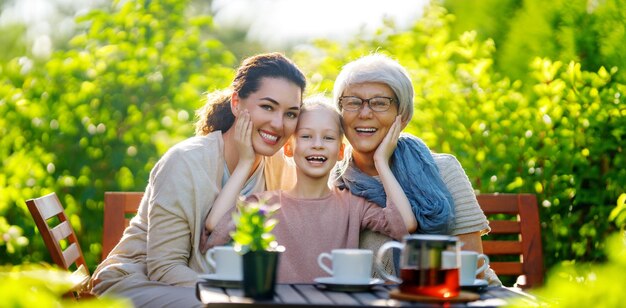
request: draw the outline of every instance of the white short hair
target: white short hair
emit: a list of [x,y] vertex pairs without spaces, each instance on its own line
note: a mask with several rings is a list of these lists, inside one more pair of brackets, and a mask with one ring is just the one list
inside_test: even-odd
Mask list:
[[403,122],[407,122],[411,120],[413,113],[413,105],[414,91],[412,83],[407,70],[396,61],[383,54],[376,53],[370,55],[364,56],[345,65],[335,80],[333,92],[333,99],[339,109],[339,99],[347,87],[351,85],[372,82],[385,84],[392,89],[396,97],[398,104],[398,111]]

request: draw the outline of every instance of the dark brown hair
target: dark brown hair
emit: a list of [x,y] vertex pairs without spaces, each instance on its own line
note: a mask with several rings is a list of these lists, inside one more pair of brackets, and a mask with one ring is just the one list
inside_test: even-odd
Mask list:
[[232,91],[228,90],[223,91],[217,91],[207,94],[206,99],[206,104],[196,111],[197,120],[195,124],[195,130],[196,136],[204,136],[214,131],[218,131],[219,130],[223,132],[227,131],[232,125],[234,121],[234,116],[230,108],[230,102]]
[[210,93],[207,97],[207,103],[196,112],[198,119],[196,123],[196,135],[206,135],[211,132],[219,130],[225,132],[231,127],[234,122],[234,116],[230,107],[230,97],[233,92],[237,92],[238,96],[244,99],[253,93],[259,90],[262,79],[267,77],[272,78],[282,78],[297,85],[301,90],[302,95],[306,86],[306,78],[299,68],[289,59],[279,53],[267,53],[253,56],[244,60],[238,69],[235,77],[231,85],[231,91],[222,91]]

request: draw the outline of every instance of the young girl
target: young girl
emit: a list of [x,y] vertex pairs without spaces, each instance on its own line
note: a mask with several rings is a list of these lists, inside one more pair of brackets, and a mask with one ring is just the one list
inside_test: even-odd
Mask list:
[[[389,158],[395,147],[400,131],[400,121],[399,116],[373,157],[386,193],[389,197],[387,207],[383,208],[360,197],[353,195],[348,191],[329,187],[328,179],[337,161],[342,159],[344,147],[341,120],[338,110],[326,101],[320,99],[306,101],[301,111],[295,134],[284,147],[285,155],[293,158],[296,164],[297,182],[291,190],[268,191],[250,196],[246,201],[268,200],[268,204],[281,204],[274,217],[279,221],[273,232],[278,243],[286,248],[280,259],[278,279],[282,283],[301,283],[312,282],[316,277],[328,276],[317,264],[317,257],[320,253],[342,248],[358,248],[360,231],[367,228],[397,239],[415,230],[417,224],[407,199],[389,167]],[[230,241],[229,231],[234,230],[234,223],[230,217],[243,180],[234,176],[241,166],[237,165],[236,170],[221,192],[206,220],[206,228],[212,232],[208,240],[209,247],[225,244]],[[243,116],[236,126],[239,130],[240,152],[251,152],[249,143],[250,125]],[[242,169],[249,169],[248,164],[241,163]],[[242,170],[241,174],[247,174],[246,170]]]

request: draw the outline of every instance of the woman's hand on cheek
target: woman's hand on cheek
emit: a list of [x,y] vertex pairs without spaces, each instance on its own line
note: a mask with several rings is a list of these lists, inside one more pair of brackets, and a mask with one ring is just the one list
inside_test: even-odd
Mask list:
[[377,166],[382,163],[387,165],[391,156],[396,148],[400,132],[401,132],[401,123],[400,116],[397,116],[395,120],[391,126],[385,137],[380,144],[375,152],[374,157],[374,161]]
[[252,144],[252,123],[250,119],[250,116],[247,110],[244,110],[240,112],[235,125],[235,139],[239,155],[239,160],[238,164],[245,163],[253,163],[255,158],[255,153]]

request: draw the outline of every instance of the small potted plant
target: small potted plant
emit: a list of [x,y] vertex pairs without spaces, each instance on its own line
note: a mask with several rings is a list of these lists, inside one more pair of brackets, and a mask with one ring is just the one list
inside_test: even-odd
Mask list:
[[230,234],[235,244],[235,249],[241,253],[243,257],[243,278],[242,285],[245,296],[257,299],[273,299],[279,255],[284,250],[284,246],[279,246],[271,232],[279,221],[271,217],[280,206],[278,204],[269,206],[264,200],[257,202],[247,202],[242,199],[238,202],[237,207],[238,211],[233,214],[233,218],[236,226],[236,230]]

